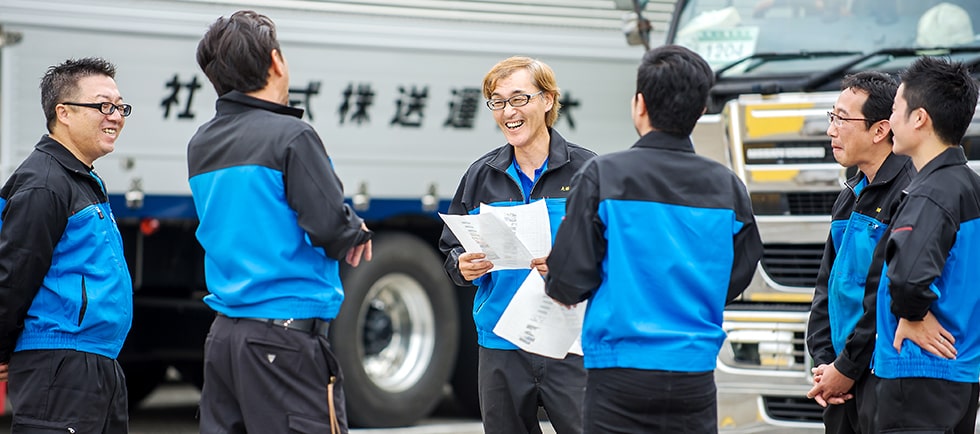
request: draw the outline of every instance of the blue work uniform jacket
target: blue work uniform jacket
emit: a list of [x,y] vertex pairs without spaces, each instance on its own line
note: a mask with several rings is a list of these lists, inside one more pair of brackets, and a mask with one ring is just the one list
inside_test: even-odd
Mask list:
[[118,356],[132,323],[133,305],[132,281],[125,259],[121,236],[110,208],[104,184],[94,171],[79,160],[65,147],[49,136],[43,136],[32,152],[14,172],[0,191],[0,325],[0,362],[7,362],[14,351],[68,349],[114,358]]
[[343,189],[320,138],[311,125],[302,120],[303,110],[277,104],[232,91],[217,99],[215,117],[200,127],[188,144],[189,183],[200,222],[196,235],[205,253],[205,276],[209,293],[203,300],[216,311],[229,317],[290,318],[332,320],[339,311],[344,295],[339,273],[340,262],[349,249],[370,240],[371,232],[361,229],[362,221],[344,201]]
[[[572,176],[588,160],[596,155],[591,151],[566,141],[557,131],[550,129],[550,147],[547,167],[534,184],[529,197],[525,197],[513,163],[514,159],[513,145],[505,145],[491,151],[472,163],[463,176],[449,208],[449,213],[458,215],[477,214],[481,203],[497,206],[511,206],[524,204],[544,199],[548,209],[552,238],[556,232],[565,214],[565,201],[569,193]],[[439,244],[441,251],[447,255],[445,266],[447,273],[457,285],[464,286],[476,285],[478,288],[474,299],[473,316],[476,325],[479,345],[486,348],[509,350],[518,349],[515,345],[493,333],[493,329],[505,309],[530,270],[507,270],[493,271],[470,282],[464,279],[458,269],[458,256],[465,252],[459,242],[448,228],[444,228]]]
[[891,213],[902,192],[916,173],[909,157],[889,154],[878,169],[873,181],[869,184],[864,174],[859,172],[846,182],[833,207],[831,225],[815,287],[807,329],[806,344],[816,366],[833,363],[839,372],[856,381],[869,370],[874,347],[875,327],[875,299],[879,281],[877,273],[869,273],[875,248],[885,232],[891,219]]
[[[875,253],[883,255],[884,263],[877,301],[877,339],[874,352],[873,370],[878,377],[887,379],[917,377],[934,378],[957,382],[976,383],[980,377],[980,334],[977,329],[980,319],[980,214],[980,177],[968,165],[963,149],[957,146],[949,148],[925,165],[909,185],[894,214],[890,230]],[[957,352],[956,359],[944,359],[927,352],[908,339],[903,341],[900,353],[892,347],[899,318],[920,320],[930,311],[943,327],[953,335]]]
[[749,284],[763,250],[746,188],[736,175],[721,164],[695,154],[690,139],[656,131],[643,135],[631,149],[595,157],[576,175],[567,205],[565,221],[559,229],[548,263],[547,294],[566,305],[589,300],[581,337],[585,368],[624,368],[695,372],[712,371],[726,335],[722,327],[724,305],[739,295]]

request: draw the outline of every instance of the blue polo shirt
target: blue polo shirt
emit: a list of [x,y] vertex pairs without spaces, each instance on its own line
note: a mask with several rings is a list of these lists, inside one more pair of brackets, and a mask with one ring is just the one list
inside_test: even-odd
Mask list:
[[530,203],[529,199],[535,182],[540,178],[540,175],[546,171],[548,164],[548,159],[545,160],[541,167],[534,171],[534,180],[530,179],[520,168],[516,158],[515,157],[507,173],[516,180],[521,187],[523,194],[525,203]]

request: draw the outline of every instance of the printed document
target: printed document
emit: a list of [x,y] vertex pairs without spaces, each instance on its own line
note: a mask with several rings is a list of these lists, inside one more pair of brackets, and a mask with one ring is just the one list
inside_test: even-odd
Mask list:
[[551,247],[551,230],[547,207],[543,199],[530,204],[504,207],[496,207],[481,203],[479,215],[439,215],[460,242],[466,252],[482,252],[486,254],[486,258],[495,265],[490,271],[513,269],[530,269],[531,259],[547,256]]
[[545,294],[545,281],[536,270],[531,270],[528,276],[518,290],[502,314],[492,332],[516,345],[524,351],[562,360],[568,353],[582,354],[580,337],[587,300],[568,308],[562,305]]

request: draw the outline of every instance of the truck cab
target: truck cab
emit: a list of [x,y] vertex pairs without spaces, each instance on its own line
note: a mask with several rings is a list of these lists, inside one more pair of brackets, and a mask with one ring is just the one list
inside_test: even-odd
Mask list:
[[[693,48],[711,64],[717,77],[705,114],[694,131],[695,150],[724,163],[740,176],[748,189],[764,244],[764,254],[753,281],[743,295],[726,309],[724,326],[729,336],[720,353],[716,373],[719,396],[719,428],[727,432],[822,432],[822,408],[804,396],[812,385],[810,359],[804,341],[810,305],[824,245],[828,235],[831,208],[843,184],[855,168],[843,168],[835,162],[827,135],[828,117],[840,90],[840,80],[847,74],[870,69],[895,75],[922,55],[944,56],[968,64],[976,75],[980,74],[980,2],[961,0],[946,2],[907,0],[679,0],[665,41]],[[975,118],[962,144],[974,169],[980,166],[980,117]]]

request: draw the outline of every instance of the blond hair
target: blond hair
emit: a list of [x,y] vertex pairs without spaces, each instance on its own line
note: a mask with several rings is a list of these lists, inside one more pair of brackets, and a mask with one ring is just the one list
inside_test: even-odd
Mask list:
[[514,56],[497,63],[485,76],[483,82],[483,94],[486,99],[490,98],[499,81],[505,79],[521,69],[525,69],[529,72],[536,87],[553,97],[553,106],[545,115],[546,125],[551,128],[558,118],[560,107],[560,90],[557,85],[553,70],[545,63],[533,58],[521,56]]

